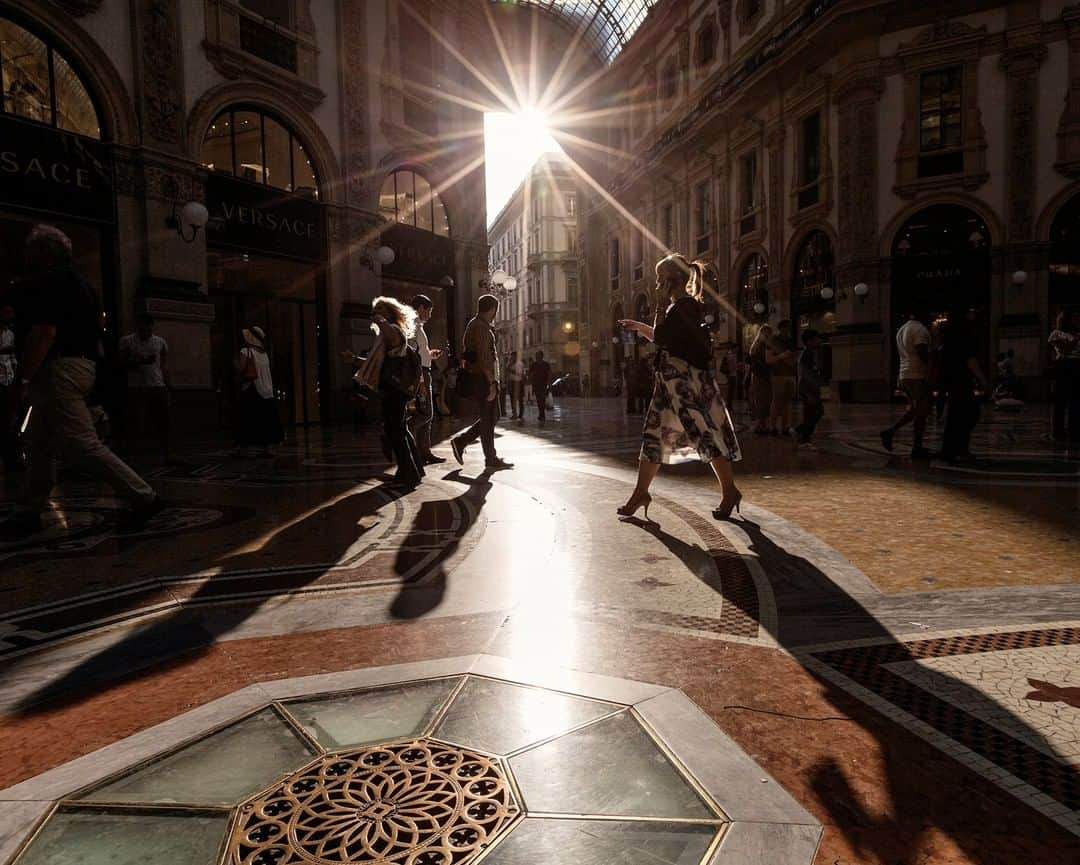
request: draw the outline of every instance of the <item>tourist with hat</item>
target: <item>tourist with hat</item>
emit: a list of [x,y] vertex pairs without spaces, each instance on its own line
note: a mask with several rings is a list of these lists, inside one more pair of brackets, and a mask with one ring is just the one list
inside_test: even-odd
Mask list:
[[273,383],[270,359],[266,346],[266,334],[259,326],[242,329],[242,338],[244,345],[240,350],[237,365],[239,388],[235,417],[236,442],[238,452],[243,455],[250,455],[252,448],[258,448],[260,457],[272,457],[271,447],[283,441],[283,436]]

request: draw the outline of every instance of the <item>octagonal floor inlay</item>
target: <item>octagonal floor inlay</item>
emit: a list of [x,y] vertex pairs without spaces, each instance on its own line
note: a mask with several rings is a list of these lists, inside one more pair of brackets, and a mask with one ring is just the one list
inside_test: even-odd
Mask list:
[[310,863],[407,863],[411,865],[458,865],[484,849],[512,822],[519,810],[510,784],[498,759],[440,742],[424,739],[325,755],[243,807],[229,843],[229,862],[239,865]]
[[776,786],[681,693],[663,687],[566,671],[549,674],[500,676],[512,663],[488,655],[258,684],[0,792],[0,863],[6,865],[143,865],[149,861],[181,865],[548,865],[663,862],[667,865],[743,865],[742,851],[764,843],[777,847],[769,865],[809,865],[818,835],[811,817]]

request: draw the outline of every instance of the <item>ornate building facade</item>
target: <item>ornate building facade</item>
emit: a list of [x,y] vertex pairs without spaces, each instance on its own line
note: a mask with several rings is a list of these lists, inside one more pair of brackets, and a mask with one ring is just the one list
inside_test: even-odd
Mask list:
[[228,422],[240,328],[259,324],[269,336],[283,421],[300,424],[341,416],[350,381],[337,353],[362,346],[369,337],[370,302],[380,291],[407,298],[421,291],[437,301],[433,338],[449,342],[488,272],[481,139],[466,132],[481,127],[483,106],[441,95],[474,91],[475,77],[452,45],[469,43],[476,26],[475,4],[296,0],[0,0],[0,153],[0,273],[5,283],[20,276],[22,242],[34,222],[53,222],[72,237],[78,266],[101,293],[109,342],[131,329],[136,313],[150,311],[170,345],[176,417],[200,428]]
[[521,357],[530,359],[542,350],[556,373],[579,373],[582,351],[582,302],[579,287],[577,248],[577,182],[566,161],[557,154],[547,154],[540,159],[496,218],[489,231],[490,248],[489,259],[492,271],[500,269],[516,280],[515,290],[499,292],[504,297],[495,323],[503,356],[516,350]]
[[897,363],[892,335],[906,314],[917,311],[933,321],[953,306],[975,308],[982,324],[984,360],[1012,348],[1018,372],[1037,393],[1047,361],[1046,337],[1056,311],[1080,299],[1080,4],[1051,0],[958,0],[946,3],[751,0],[660,0],[589,96],[595,105],[622,106],[593,138],[591,172],[598,182],[582,203],[583,287],[603,338],[591,364],[594,382],[607,381],[622,357],[615,320],[651,310],[652,263],[669,249],[713,264],[721,302],[714,336],[718,350],[747,346],[760,324],[790,318],[800,330],[811,326],[828,333],[835,395],[852,401],[888,398]]

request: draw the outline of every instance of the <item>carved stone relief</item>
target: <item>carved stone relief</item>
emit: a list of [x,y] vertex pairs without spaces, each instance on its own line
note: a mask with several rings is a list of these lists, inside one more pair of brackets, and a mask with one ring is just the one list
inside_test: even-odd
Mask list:
[[1008,234],[1011,242],[1033,239],[1034,229],[1034,195],[1036,180],[1035,166],[1037,141],[1038,70],[1047,52],[1041,41],[1008,49],[1002,57],[1002,63],[1008,74],[1009,172]]
[[876,258],[877,169],[876,165],[878,140],[877,106],[880,90],[873,88],[862,88],[842,95],[839,108],[838,207],[839,249],[838,256],[840,262]]
[[1066,27],[1068,43],[1068,73],[1069,85],[1064,109],[1060,118],[1057,131],[1058,149],[1056,168],[1060,173],[1072,178],[1080,178],[1080,4],[1075,4],[1064,9],[1062,17]]
[[142,81],[140,107],[145,137],[152,142],[170,149],[183,149],[185,120],[182,107],[183,79],[181,65],[179,39],[179,11],[175,0],[141,0],[136,21],[140,36],[141,60],[140,72]]

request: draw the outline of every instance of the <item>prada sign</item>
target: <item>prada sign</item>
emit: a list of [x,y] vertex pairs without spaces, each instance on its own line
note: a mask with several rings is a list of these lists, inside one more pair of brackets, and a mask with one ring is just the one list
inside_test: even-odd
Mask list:
[[396,224],[383,230],[380,242],[393,249],[395,255],[393,263],[382,266],[382,273],[387,276],[438,286],[445,277],[454,277],[454,257],[452,239],[406,225]]
[[0,204],[64,216],[111,223],[115,220],[115,197],[112,162],[107,146],[97,141],[49,127],[0,115]]
[[266,186],[211,173],[207,180],[207,206],[210,216],[207,232],[208,242],[256,252],[263,252],[316,262],[326,260],[325,220],[323,207],[314,201]]

